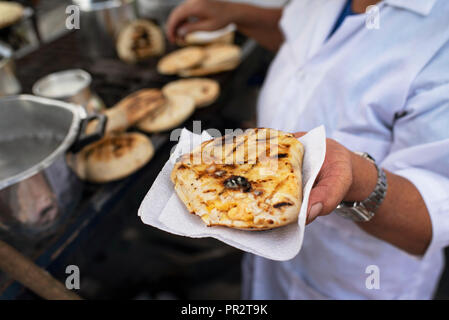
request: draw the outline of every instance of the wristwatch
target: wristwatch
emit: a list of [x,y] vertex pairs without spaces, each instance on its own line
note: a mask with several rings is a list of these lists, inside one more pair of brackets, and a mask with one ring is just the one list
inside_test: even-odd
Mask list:
[[343,202],[339,204],[335,210],[336,213],[341,216],[358,222],[366,222],[370,220],[374,217],[376,211],[383,201],[385,197],[388,188],[385,172],[379,167],[377,165],[373,157],[371,157],[368,153],[360,152],[355,152],[355,153],[368,160],[374,164],[376,168],[378,173],[378,177],[376,185],[373,192],[366,199],[362,201],[350,202]]

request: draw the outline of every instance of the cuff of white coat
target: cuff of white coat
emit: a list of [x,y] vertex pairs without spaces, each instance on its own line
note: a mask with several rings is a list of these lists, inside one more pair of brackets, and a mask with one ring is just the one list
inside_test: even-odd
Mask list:
[[424,259],[429,256],[449,245],[449,179],[440,175],[434,173],[428,170],[416,168],[409,168],[393,171],[391,171],[395,174],[403,177],[413,183],[420,193],[425,203],[430,216],[432,228],[432,237],[431,242],[428,247],[425,254],[421,256],[414,256],[420,259]]

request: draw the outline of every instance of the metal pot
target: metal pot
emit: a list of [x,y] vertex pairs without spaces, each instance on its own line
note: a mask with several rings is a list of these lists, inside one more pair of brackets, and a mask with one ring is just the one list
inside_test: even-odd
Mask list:
[[80,28],[79,33],[82,38],[83,42],[86,46],[86,50],[89,55],[93,57],[107,57],[109,58],[116,57],[115,45],[117,36],[121,29],[129,23],[137,18],[137,9],[135,0],[72,0],[73,4],[79,6],[80,10]]
[[14,62],[12,57],[13,53],[12,49],[5,45],[0,43],[0,96],[9,95],[19,94],[21,90],[21,86],[15,75],[15,69]]
[[[103,115],[92,115],[87,117],[83,107],[59,101],[27,95],[19,95],[0,99],[0,228],[14,233],[39,234],[49,230],[78,203],[82,184],[67,165],[65,156],[68,151],[76,152],[86,145],[101,138],[104,134],[106,119]],[[98,125],[94,133],[88,135],[84,134],[87,123],[93,120],[98,120]]]

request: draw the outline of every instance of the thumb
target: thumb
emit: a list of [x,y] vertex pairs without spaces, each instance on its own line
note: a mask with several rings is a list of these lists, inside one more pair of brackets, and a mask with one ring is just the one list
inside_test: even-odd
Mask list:
[[179,26],[181,26],[184,22],[188,21],[188,17],[195,16],[196,12],[196,7],[188,3],[182,3],[173,10],[170,14],[166,23],[166,31],[168,39],[174,43],[177,36]]
[[337,184],[330,183],[330,184],[319,182],[311,191],[309,198],[308,208],[307,223],[308,224],[313,221],[319,216],[331,213],[339,204],[345,193],[339,188]]

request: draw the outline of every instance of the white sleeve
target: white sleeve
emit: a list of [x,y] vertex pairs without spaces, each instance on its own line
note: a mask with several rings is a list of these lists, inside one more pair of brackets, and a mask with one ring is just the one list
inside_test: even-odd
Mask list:
[[395,122],[393,126],[393,137],[390,152],[380,165],[387,170],[408,179],[418,189],[426,204],[432,223],[432,240],[425,255],[430,254],[436,250],[440,250],[449,244],[449,82],[440,82],[428,83],[415,91],[408,100],[403,113]]

